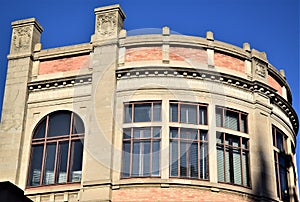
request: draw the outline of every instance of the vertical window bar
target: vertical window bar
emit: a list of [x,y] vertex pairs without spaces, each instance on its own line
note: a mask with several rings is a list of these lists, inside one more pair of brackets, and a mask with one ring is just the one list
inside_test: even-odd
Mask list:
[[47,141],[48,133],[49,119],[49,115],[47,115],[46,125],[45,134],[46,132],[45,137],[44,145],[43,154],[42,166],[41,170],[40,185],[42,185],[43,181],[44,171],[46,156],[46,149]]

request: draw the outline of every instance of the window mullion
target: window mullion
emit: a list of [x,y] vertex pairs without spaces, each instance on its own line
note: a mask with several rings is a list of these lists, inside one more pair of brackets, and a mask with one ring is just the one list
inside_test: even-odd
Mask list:
[[243,157],[242,141],[242,137],[240,137],[240,156],[241,170],[241,180],[243,187],[245,185],[244,182],[244,174],[245,176],[244,172]]
[[58,165],[59,167],[58,159],[59,161],[58,156],[59,151],[60,153],[59,145],[59,141],[57,141],[56,144],[56,149],[55,153],[56,151],[55,155],[54,166],[54,183],[58,182],[57,181],[57,177],[56,174],[57,176]]
[[45,165],[46,155],[46,151],[47,141],[48,133],[49,119],[49,115],[47,115],[45,134],[45,138],[43,151],[42,164],[41,172],[40,181],[40,185],[44,184],[43,183],[44,171]]

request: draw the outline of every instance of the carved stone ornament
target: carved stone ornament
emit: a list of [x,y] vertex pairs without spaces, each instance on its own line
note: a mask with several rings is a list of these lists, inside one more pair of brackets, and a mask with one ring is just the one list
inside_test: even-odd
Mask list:
[[14,30],[13,39],[13,48],[15,51],[22,50],[27,50],[29,48],[30,44],[31,32],[31,28],[29,27],[19,27],[21,28],[17,28]]
[[255,73],[261,77],[265,78],[266,76],[266,66],[258,62],[256,62],[256,66]]
[[116,19],[114,14],[105,14],[104,15],[100,15],[98,16],[97,27],[97,31],[101,34],[99,35],[106,36],[111,36],[115,32],[116,26]]

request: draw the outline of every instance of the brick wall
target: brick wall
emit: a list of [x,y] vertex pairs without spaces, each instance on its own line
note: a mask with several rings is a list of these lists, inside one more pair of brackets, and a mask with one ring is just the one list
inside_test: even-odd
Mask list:
[[280,95],[282,95],[282,88],[280,84],[272,77],[269,75],[268,76],[268,84],[272,87],[277,90]]
[[44,61],[40,62],[39,69],[39,75],[54,73],[59,72],[64,72],[72,70],[76,70],[89,67],[89,55],[85,55],[81,56],[78,56],[66,58],[57,59],[48,61]]
[[170,47],[170,51],[169,56],[170,60],[179,61],[189,61],[203,63],[207,64],[207,54],[205,50],[191,48],[175,47]]
[[240,72],[245,73],[245,68],[244,61],[230,56],[215,52],[214,57],[215,66],[227,68],[232,70]]
[[125,62],[144,61],[151,60],[162,60],[162,48],[160,47],[142,47],[138,48],[131,48],[126,50],[126,53]]
[[147,187],[132,187],[128,188],[122,188],[118,190],[112,190],[112,201],[131,201],[129,202],[138,201],[162,201],[160,202],[167,201],[191,201],[222,202],[226,201],[231,202],[251,202],[255,200],[248,198],[235,194],[231,194],[227,192],[214,192],[207,190],[192,188],[180,187],[182,188],[169,188],[151,187],[145,188]]

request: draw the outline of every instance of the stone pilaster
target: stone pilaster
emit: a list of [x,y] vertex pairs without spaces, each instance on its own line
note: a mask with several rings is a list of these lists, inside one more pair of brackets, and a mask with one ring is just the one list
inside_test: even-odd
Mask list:
[[17,21],[12,23],[12,36],[10,53],[8,56],[8,66],[5,93],[2,114],[3,114],[2,119],[0,135],[0,181],[10,180],[13,183],[18,185],[18,178],[19,172],[26,172],[25,170],[21,171],[19,169],[22,152],[22,148],[23,134],[24,132],[28,93],[27,84],[30,78],[32,66],[32,55],[35,44],[40,43],[40,36],[43,29],[34,18]]
[[125,15],[121,8],[118,4],[115,5],[98,8],[97,7],[94,11],[96,16],[95,29],[95,33],[92,37],[92,42],[99,41],[116,38],[118,37],[119,33],[123,28],[123,24],[125,17]]

